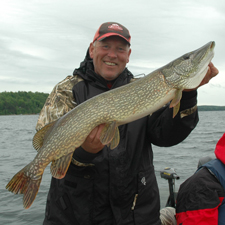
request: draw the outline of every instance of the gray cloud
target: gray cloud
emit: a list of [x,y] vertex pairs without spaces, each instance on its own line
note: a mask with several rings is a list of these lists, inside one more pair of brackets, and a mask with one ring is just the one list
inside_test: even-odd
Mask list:
[[1,31],[0,44],[0,91],[16,91],[20,90],[31,91],[50,92],[56,83],[63,79],[79,66],[93,37],[95,32],[101,23],[108,21],[117,21],[129,28],[132,38],[132,53],[128,67],[135,75],[143,73],[147,74],[189,51],[193,50],[212,40],[216,42],[215,56],[213,62],[221,73],[207,85],[199,90],[199,104],[213,104],[214,100],[204,93],[215,92],[214,98],[218,99],[220,105],[225,105],[222,99],[216,93],[222,94],[217,89],[224,91],[225,81],[224,46],[225,4],[224,0],[207,1],[209,0],[173,1],[151,1],[147,0],[133,1],[126,0],[122,1],[116,0],[110,5],[102,0],[97,2],[89,0],[85,1],[59,0],[51,1],[42,0],[38,1],[13,0],[2,3],[0,11],[0,27]]

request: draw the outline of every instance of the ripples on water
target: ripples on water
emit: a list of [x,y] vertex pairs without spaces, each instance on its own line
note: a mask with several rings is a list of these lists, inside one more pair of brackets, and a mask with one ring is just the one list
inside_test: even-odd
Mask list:
[[14,195],[6,190],[5,187],[14,174],[16,173],[31,161],[32,161],[36,154],[36,150],[32,147],[32,139],[35,133],[35,126],[39,115],[22,115],[20,116],[0,116],[0,175],[2,179],[0,183],[0,194],[1,198],[0,211],[0,224],[15,225],[37,225],[42,224],[44,216],[45,204],[51,176],[50,175],[49,168],[46,169],[43,178],[39,191],[35,200],[32,206],[29,210],[24,210],[22,203],[22,195]]
[[[0,223],[10,225],[37,225],[42,224],[44,216],[46,200],[51,178],[49,165],[45,170],[39,191],[35,200],[31,207],[27,210],[24,210],[22,204],[22,195],[14,195],[6,190],[5,187],[14,174],[16,173],[32,160],[36,156],[36,151],[32,146],[32,139],[35,133],[35,126],[39,115],[22,115],[20,116],[0,116],[0,174],[1,178],[0,187],[0,197],[1,201],[0,208]],[[166,202],[169,192],[167,180],[160,178],[160,171],[165,167],[170,167],[174,168],[180,177],[180,180],[176,181],[176,190],[181,183],[195,172],[199,158],[205,156],[214,156],[213,152],[216,144],[219,139],[225,131],[225,111],[207,112],[200,111],[200,121],[198,125],[188,138],[178,145],[170,148],[160,148],[153,145],[154,157],[154,164],[161,196],[161,205],[164,206]]]
[[153,147],[154,153],[154,164],[158,183],[160,191],[161,202],[161,206],[164,206],[169,194],[168,184],[167,180],[160,178],[160,171],[165,167],[170,167],[174,168],[177,173],[181,178],[175,182],[176,186],[176,190],[178,190],[180,184],[183,182],[195,172],[197,168],[198,162],[201,157],[209,156],[214,157],[214,151],[216,144],[225,131],[225,111],[214,111],[210,112],[204,111],[200,111],[199,114],[200,119],[198,125],[186,139],[181,143],[175,146],[169,148]]

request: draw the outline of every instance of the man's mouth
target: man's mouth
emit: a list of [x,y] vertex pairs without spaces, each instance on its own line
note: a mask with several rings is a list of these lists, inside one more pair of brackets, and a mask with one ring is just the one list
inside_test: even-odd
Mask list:
[[117,63],[109,62],[104,62],[105,64],[111,66],[115,66],[116,64]]

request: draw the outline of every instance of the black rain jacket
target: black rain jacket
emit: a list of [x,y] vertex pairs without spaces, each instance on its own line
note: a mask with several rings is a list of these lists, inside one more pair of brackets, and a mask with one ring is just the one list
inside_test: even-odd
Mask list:
[[[91,154],[84,151],[81,147],[75,150],[73,158],[82,163],[91,163],[95,166],[79,166],[72,163],[71,164],[65,177],[61,180],[52,178],[51,186],[48,195],[44,225],[106,225],[160,225],[159,213],[160,207],[159,193],[154,170],[153,161],[153,154],[151,144],[159,146],[170,146],[178,144],[186,138],[194,128],[198,121],[198,115],[197,111],[188,116],[181,118],[178,114],[173,120],[172,115],[172,110],[167,105],[151,115],[125,125],[119,126],[120,136],[120,142],[117,148],[111,150],[106,146],[98,154]],[[87,53],[85,60],[81,64],[80,68],[74,71],[74,76],[80,76],[83,80],[75,84],[72,91],[77,104],[81,103],[94,96],[109,90],[107,83],[103,78],[94,73],[92,61]],[[196,101],[197,91],[192,91],[183,95],[180,110],[185,110],[191,108],[196,105]],[[134,76],[126,68],[121,75],[113,82],[112,89],[124,85],[132,81]]]

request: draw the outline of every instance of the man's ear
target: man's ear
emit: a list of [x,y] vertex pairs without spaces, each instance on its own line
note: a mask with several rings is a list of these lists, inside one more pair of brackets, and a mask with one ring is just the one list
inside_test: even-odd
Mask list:
[[93,58],[93,56],[94,46],[93,41],[92,44],[91,42],[89,48],[89,52],[90,58],[94,59]]
[[129,58],[131,53],[131,49],[129,49],[127,61],[127,64],[129,62]]

